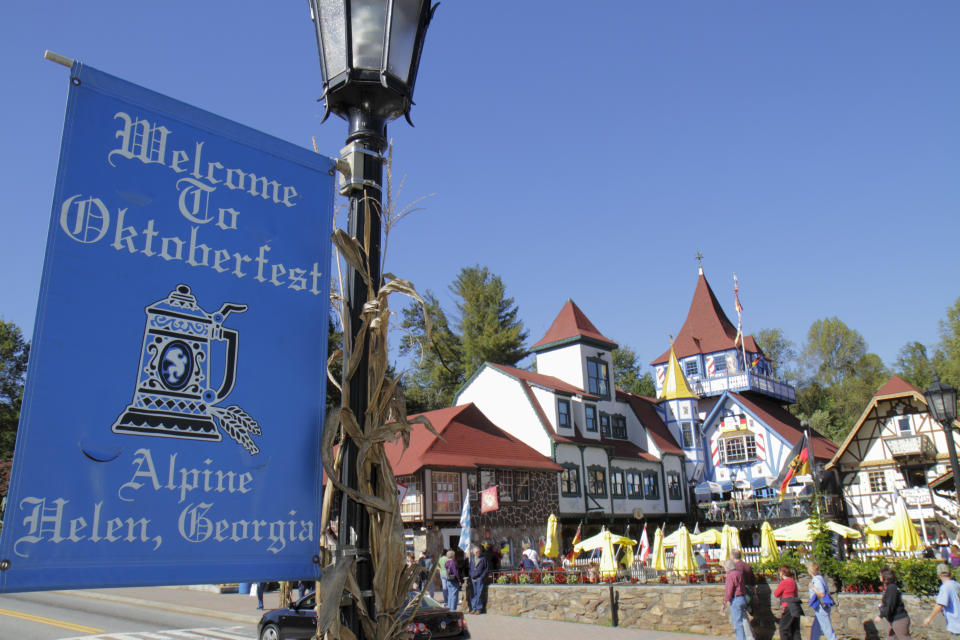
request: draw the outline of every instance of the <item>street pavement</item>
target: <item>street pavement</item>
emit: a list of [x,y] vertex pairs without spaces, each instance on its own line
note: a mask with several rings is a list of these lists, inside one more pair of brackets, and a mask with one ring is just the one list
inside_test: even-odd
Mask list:
[[[187,615],[204,616],[225,621],[224,627],[248,627],[249,631],[240,633],[254,639],[260,614],[256,609],[256,598],[246,594],[223,594],[200,587],[137,587],[133,588],[78,590],[63,592],[71,595],[155,608]],[[552,640],[625,640],[703,640],[716,637],[685,633],[619,628],[488,614],[466,616],[471,635],[476,640],[503,640],[528,637],[546,637]],[[265,594],[265,607],[270,608],[280,605],[277,591]]]

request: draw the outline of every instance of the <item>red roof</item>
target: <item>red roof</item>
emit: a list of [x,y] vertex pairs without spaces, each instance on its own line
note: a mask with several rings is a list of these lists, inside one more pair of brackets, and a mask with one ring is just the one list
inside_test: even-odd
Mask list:
[[532,384],[556,391],[573,395],[580,395],[590,399],[597,399],[600,397],[588,393],[584,390],[555,377],[512,367],[506,365],[490,363],[488,362],[489,365],[503,372],[524,382],[528,382]]
[[873,396],[882,396],[906,394],[916,393],[923,397],[923,392],[901,378],[894,374]]
[[616,343],[602,335],[573,301],[568,299],[542,339],[531,347],[531,351],[538,351],[562,343],[583,339],[604,345],[612,349],[617,347]]
[[656,409],[657,399],[631,394],[618,389],[616,393],[616,399],[628,403],[651,437],[661,452],[684,455],[682,450],[672,436]]
[[464,405],[418,414],[428,418],[442,439],[430,432],[425,425],[415,424],[412,429],[409,446],[405,452],[401,442],[386,443],[385,449],[395,475],[409,475],[424,467],[439,468],[474,469],[481,467],[508,467],[524,469],[550,471],[561,471],[562,467],[496,426],[472,402]]
[[[685,322],[673,342],[673,347],[678,358],[688,357],[692,355],[710,353],[733,348],[739,346],[735,341],[737,330],[727,317],[701,270],[693,297]],[[745,336],[744,341],[744,348],[751,352],[761,352],[752,336]],[[650,364],[655,365],[667,362],[669,358],[669,348],[663,354]]]
[[[793,446],[800,441],[803,435],[800,419],[793,415],[782,406],[773,401],[760,396],[747,396],[737,393],[730,393],[740,403],[751,411],[769,427],[781,435]],[[829,439],[810,428],[811,438],[814,458],[829,460],[833,458],[839,446]]]

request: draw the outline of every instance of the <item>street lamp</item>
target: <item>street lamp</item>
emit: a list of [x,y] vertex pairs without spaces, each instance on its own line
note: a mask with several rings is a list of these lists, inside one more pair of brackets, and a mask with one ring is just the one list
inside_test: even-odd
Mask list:
[[[349,198],[348,233],[365,247],[371,293],[361,274],[348,264],[345,297],[347,311],[344,332],[351,337],[350,347],[361,354],[360,364],[345,386],[349,394],[349,408],[362,426],[367,413],[369,356],[368,336],[360,335],[362,310],[372,292],[374,298],[381,283],[380,252],[384,152],[387,146],[386,124],[402,115],[409,120],[413,91],[426,31],[436,7],[427,0],[308,0],[316,32],[323,82],[324,122],[331,112],[349,122],[349,132],[338,163],[340,174],[340,193]],[[367,611],[373,611],[369,516],[364,507],[343,494],[339,518],[338,549],[357,556],[357,583],[366,600]],[[343,452],[340,481],[349,488],[358,488],[357,447],[349,438]],[[358,638],[364,638],[355,607],[344,608],[345,622]]]
[[958,462],[956,448],[954,440],[954,430],[952,426],[957,417],[957,389],[940,381],[938,376],[935,372],[934,380],[928,388],[924,390],[924,394],[927,406],[931,416],[943,426],[945,432],[947,448],[949,455],[956,494],[956,500],[960,503],[960,466]]

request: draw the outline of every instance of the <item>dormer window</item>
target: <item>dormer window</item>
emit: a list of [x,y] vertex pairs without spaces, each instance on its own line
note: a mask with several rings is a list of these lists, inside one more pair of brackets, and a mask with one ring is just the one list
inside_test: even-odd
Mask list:
[[727,371],[727,362],[726,358],[722,353],[714,358],[714,371],[715,375],[725,375]]
[[597,410],[595,405],[587,404],[584,405],[585,423],[585,427],[586,431],[593,432],[597,432]]
[[608,374],[608,366],[604,361],[598,358],[587,358],[588,390],[590,394],[598,396],[605,399],[609,399]]
[[621,414],[614,414],[612,417],[612,437],[619,439],[627,439],[627,430],[626,417]]
[[608,413],[600,412],[600,432],[602,436],[610,437],[611,432],[611,417]]
[[693,377],[699,375],[699,371],[698,362],[696,358],[692,358],[685,361],[683,365],[684,369],[684,373],[686,377]]

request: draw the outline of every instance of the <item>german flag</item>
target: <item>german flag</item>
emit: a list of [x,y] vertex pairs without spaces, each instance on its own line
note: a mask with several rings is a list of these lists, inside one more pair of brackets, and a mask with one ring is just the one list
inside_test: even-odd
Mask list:
[[572,550],[574,546],[581,541],[581,526],[579,523],[576,532],[571,545],[571,551],[567,554],[566,559],[572,562],[578,557],[580,552]]
[[808,457],[809,453],[808,442],[805,432],[800,441],[792,448],[782,469],[774,484],[779,488],[779,501],[783,500],[787,487],[796,475],[810,474],[810,467]]

